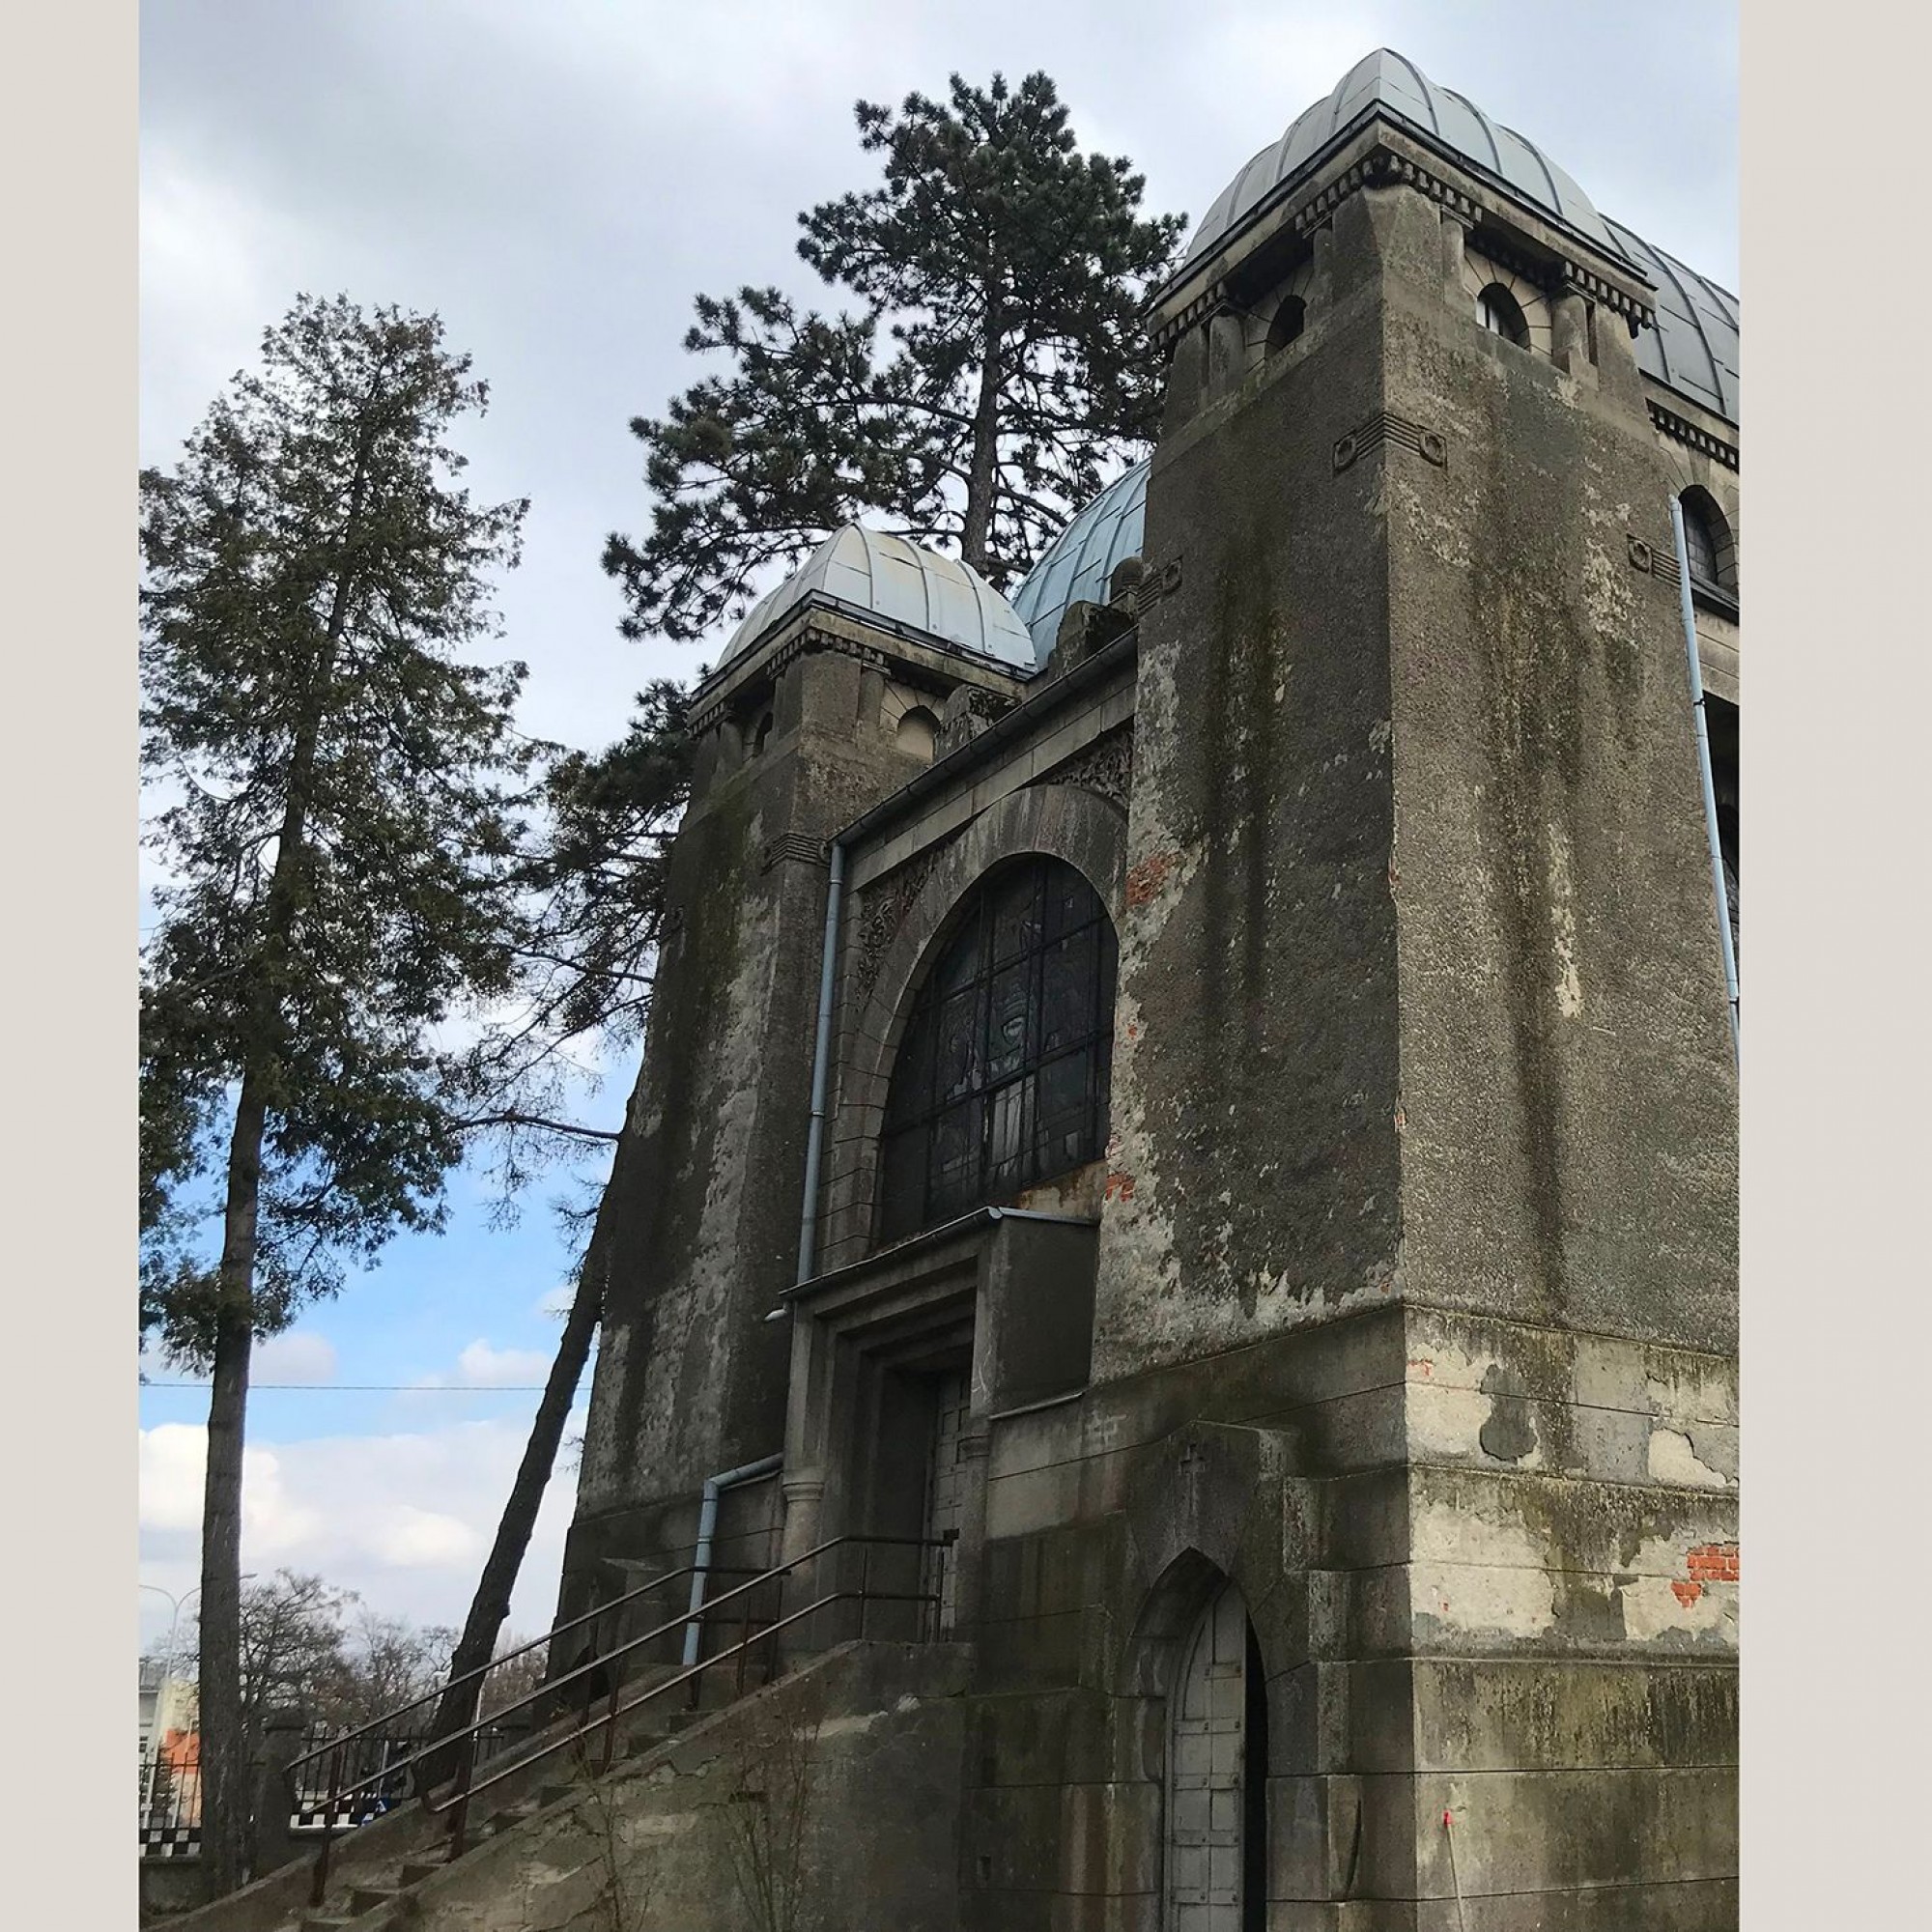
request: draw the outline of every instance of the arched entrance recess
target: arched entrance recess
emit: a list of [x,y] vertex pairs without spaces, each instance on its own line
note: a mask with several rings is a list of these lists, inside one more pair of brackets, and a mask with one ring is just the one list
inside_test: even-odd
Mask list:
[[1263,1932],[1266,1921],[1266,1713],[1264,1681],[1255,1638],[1240,1591],[1229,1581],[1208,1601],[1184,1647],[1169,1705],[1165,1855],[1166,1932]]

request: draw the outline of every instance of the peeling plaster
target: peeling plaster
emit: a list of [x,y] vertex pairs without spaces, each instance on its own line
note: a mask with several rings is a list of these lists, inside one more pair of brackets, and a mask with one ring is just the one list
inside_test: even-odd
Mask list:
[[1703,1462],[1696,1453],[1695,1438],[1689,1433],[1661,1426],[1652,1430],[1648,1444],[1648,1473],[1654,1481],[1680,1486],[1720,1490],[1735,1487],[1736,1476]]

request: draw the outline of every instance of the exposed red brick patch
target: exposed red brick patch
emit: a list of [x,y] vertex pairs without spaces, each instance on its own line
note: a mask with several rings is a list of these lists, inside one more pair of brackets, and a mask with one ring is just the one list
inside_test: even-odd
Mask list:
[[1687,1552],[1687,1571],[1690,1577],[1700,1582],[1739,1580],[1739,1544],[1729,1543],[1695,1546]]
[[1673,1580],[1670,1587],[1680,1604],[1687,1608],[1694,1605],[1703,1594],[1703,1585],[1696,1581]]
[[1421,1379],[1432,1378],[1435,1365],[1432,1360],[1425,1358],[1411,1358],[1406,1365]]
[[1141,907],[1156,896],[1165,886],[1170,876],[1181,863],[1182,854],[1178,851],[1156,852],[1138,862],[1128,869],[1125,881],[1125,899],[1129,909]]
[[1128,1201],[1133,1198],[1136,1182],[1133,1175],[1118,1172],[1109,1172],[1105,1181],[1104,1194],[1107,1200]]

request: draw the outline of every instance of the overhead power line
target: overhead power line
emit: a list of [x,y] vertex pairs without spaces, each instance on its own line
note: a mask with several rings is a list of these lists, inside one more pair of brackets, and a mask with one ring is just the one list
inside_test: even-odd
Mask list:
[[[464,1394],[542,1393],[545,1384],[513,1385],[393,1384],[282,1383],[253,1382],[249,1391],[304,1392],[390,1392]],[[139,1386],[145,1390],[178,1389],[206,1391],[213,1387],[211,1381],[144,1381]]]

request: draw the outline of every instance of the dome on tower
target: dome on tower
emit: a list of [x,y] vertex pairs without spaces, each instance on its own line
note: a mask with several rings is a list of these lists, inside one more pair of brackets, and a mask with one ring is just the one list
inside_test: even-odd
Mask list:
[[1739,421],[1740,306],[1737,298],[1600,213],[1577,182],[1533,143],[1492,120],[1468,99],[1435,84],[1401,54],[1381,48],[1354,65],[1330,94],[1300,114],[1278,139],[1254,156],[1214,201],[1190,241],[1181,270],[1202,261],[1261,213],[1372,111],[1388,115],[1553,222],[1627,262],[1658,291],[1656,324],[1639,331],[1637,358],[1645,373],[1734,423]]
[[1435,85],[1403,55],[1381,48],[1351,67],[1331,94],[1302,112],[1277,140],[1258,153],[1216,198],[1191,239],[1182,266],[1195,262],[1242,226],[1340,135],[1374,109],[1398,119],[1556,221],[1613,254],[1624,253],[1591,201],[1572,178],[1525,138],[1495,123],[1466,98]]
[[798,607],[810,602],[907,630],[923,640],[989,659],[1029,675],[1038,667],[1033,639],[1011,605],[966,563],[854,523],[828,536],[793,573],[751,609],[717,660],[720,668],[748,651]]

